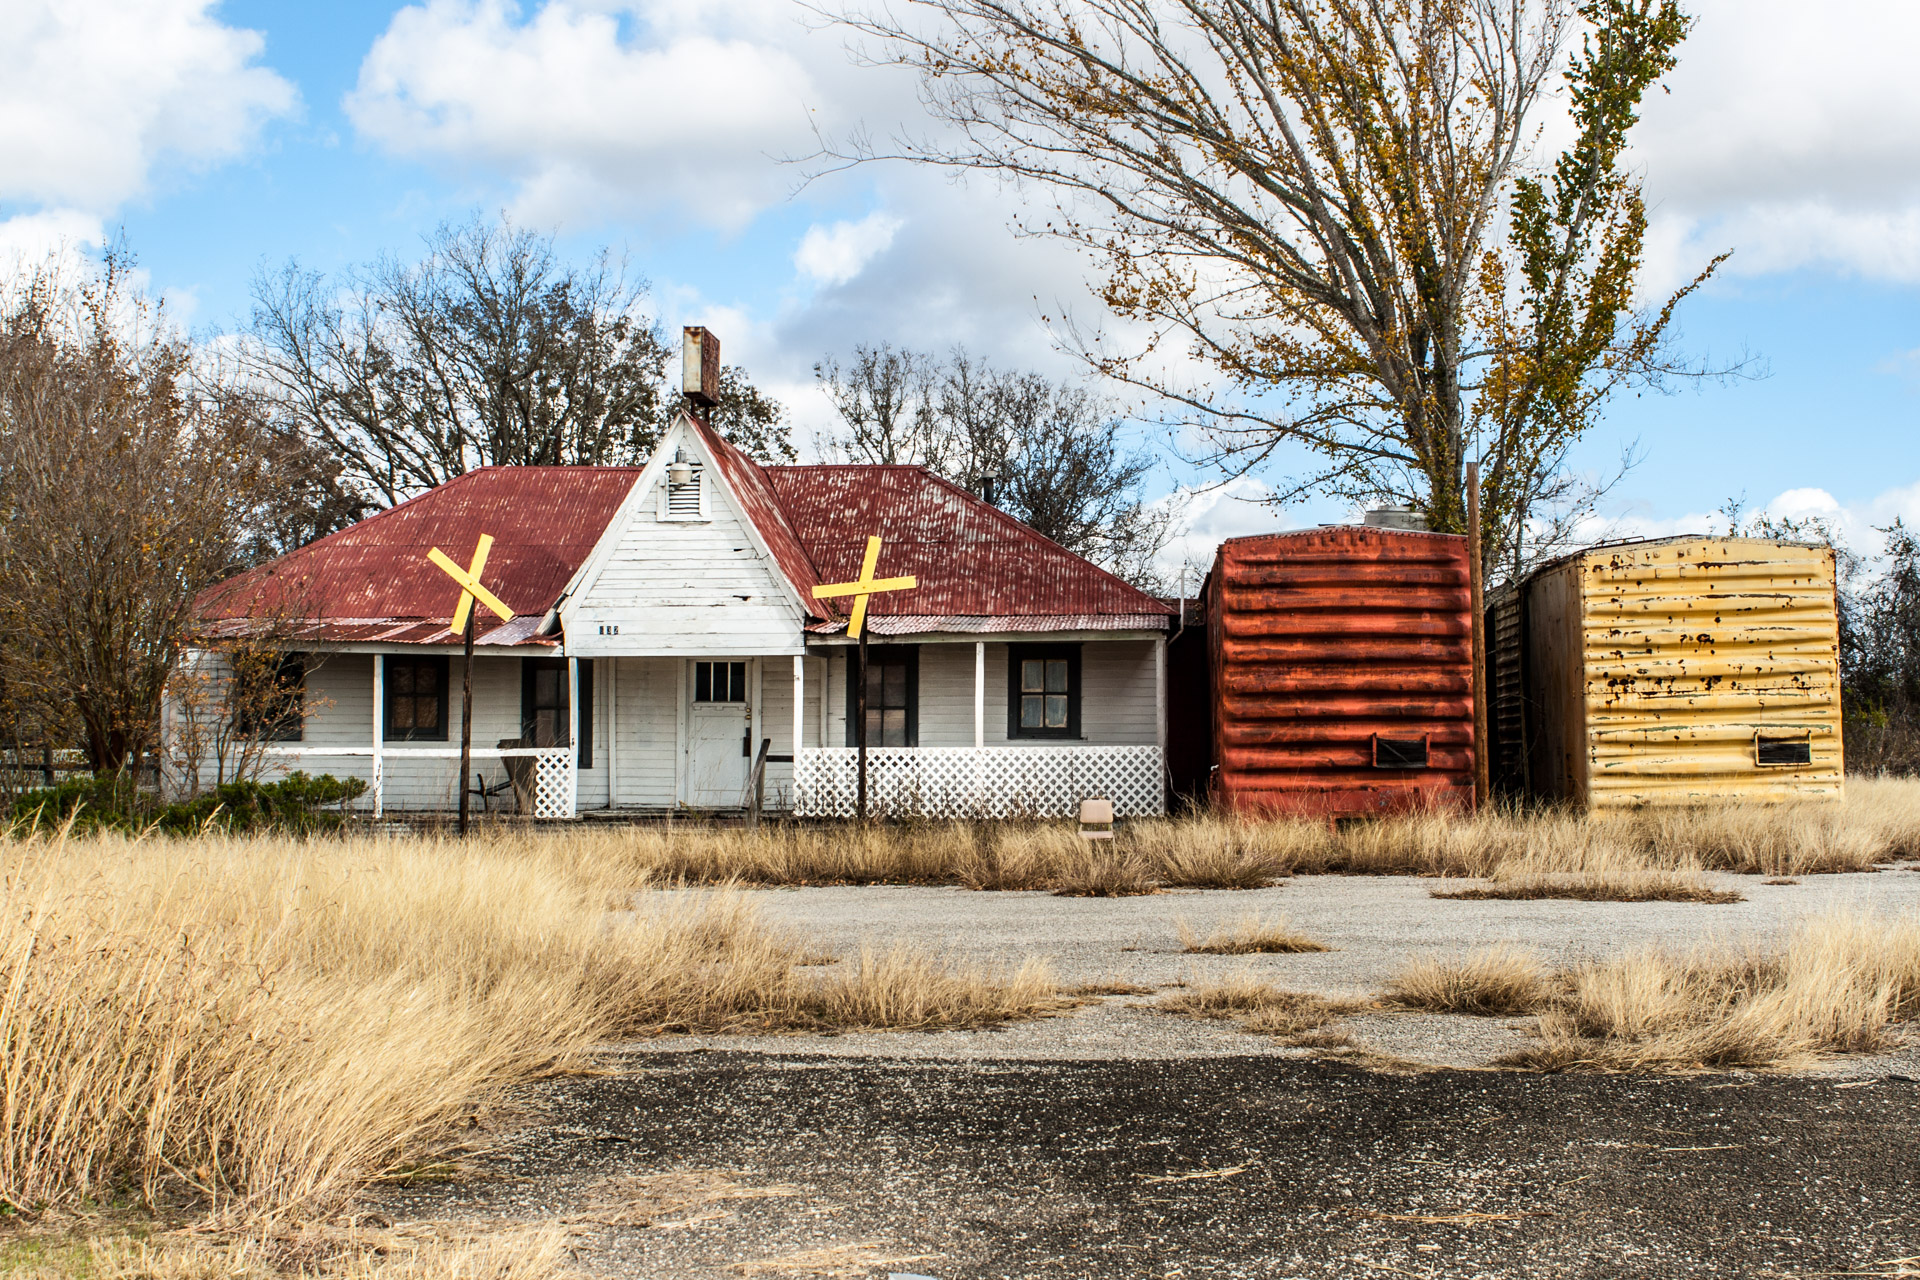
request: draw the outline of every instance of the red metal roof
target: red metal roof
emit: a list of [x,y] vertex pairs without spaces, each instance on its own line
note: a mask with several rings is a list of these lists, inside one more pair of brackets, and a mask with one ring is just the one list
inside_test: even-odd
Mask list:
[[1056,544],[995,507],[917,465],[810,465],[766,467],[763,472],[823,582],[845,582],[857,578],[869,534],[879,534],[885,542],[877,571],[880,576],[916,575],[918,588],[872,596],[869,607],[876,634],[907,634],[884,619],[926,619],[919,631],[951,630],[954,619],[1055,618],[1070,614],[1076,629],[1138,629],[1144,616],[1151,627],[1164,627],[1170,609],[1159,601]]
[[[591,552],[640,472],[634,467],[488,467],[475,470],[210,590],[201,597],[201,616],[209,620],[273,613],[324,620],[315,637],[341,642],[453,643],[444,626],[460,592],[451,578],[425,558],[434,545],[463,565],[469,562],[481,532],[495,538],[484,572],[484,581],[519,618],[544,615]],[[484,638],[501,625],[491,612],[480,610],[478,631]],[[501,637],[509,642],[537,642],[523,622]]]
[[[695,421],[713,463],[765,541],[779,569],[810,609],[812,632],[840,630],[844,607],[813,599],[815,584],[856,578],[869,534],[885,539],[880,575],[916,574],[918,589],[874,596],[870,608],[875,634],[1163,629],[1169,607],[1052,542],[996,508],[917,466],[761,466]],[[213,623],[275,614],[313,620],[306,634],[338,643],[456,644],[445,622],[459,595],[454,582],[425,558],[431,546],[466,564],[481,532],[495,537],[484,580],[517,614],[508,627],[482,612],[479,644],[551,644],[532,630],[590,555],[641,471],[633,467],[490,467],[476,470],[202,594],[201,617]]]

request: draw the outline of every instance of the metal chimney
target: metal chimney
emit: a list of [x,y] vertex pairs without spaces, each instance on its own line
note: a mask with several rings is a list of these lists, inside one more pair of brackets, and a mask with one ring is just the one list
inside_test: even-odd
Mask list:
[[683,329],[683,392],[687,399],[698,407],[709,409],[717,405],[719,399],[720,343],[716,335],[702,326],[688,326]]

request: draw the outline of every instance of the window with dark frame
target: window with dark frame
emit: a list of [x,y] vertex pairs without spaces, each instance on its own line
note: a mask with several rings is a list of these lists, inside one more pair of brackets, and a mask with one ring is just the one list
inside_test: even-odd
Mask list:
[[[569,688],[567,660],[563,658],[524,658],[522,662],[522,737],[535,747],[566,745],[569,728]],[[591,768],[593,764],[592,750],[593,664],[592,660],[580,660],[578,666],[580,705],[578,713],[579,740],[577,757],[580,768]]]
[[1009,738],[1047,738],[1078,739],[1081,735],[1080,648],[1076,645],[1013,645],[1009,647]]
[[1756,742],[1756,765],[1762,767],[1784,767],[1811,765],[1811,743],[1809,735],[1797,737],[1759,737]]
[[747,699],[745,662],[699,661],[695,663],[694,686],[694,702],[699,703],[745,703]]
[[448,685],[449,659],[444,656],[411,656],[389,655],[384,657],[384,737],[390,740],[446,740],[448,736]]
[[1374,767],[1385,769],[1424,769],[1429,767],[1429,740],[1426,736],[1412,737],[1389,737],[1376,735],[1373,740]]
[[[867,674],[867,746],[872,747],[914,747],[918,745],[918,648],[910,646],[870,646]],[[857,745],[856,730],[858,711],[855,693],[859,659],[856,648],[848,647],[847,718],[847,746]]]
[[236,671],[231,701],[235,730],[258,741],[279,742],[300,742],[304,735],[304,697],[307,660],[303,654],[286,654],[278,657],[271,667],[247,665]]

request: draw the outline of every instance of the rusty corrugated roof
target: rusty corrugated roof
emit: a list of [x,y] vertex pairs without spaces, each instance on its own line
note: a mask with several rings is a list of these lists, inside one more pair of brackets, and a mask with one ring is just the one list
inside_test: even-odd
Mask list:
[[766,467],[763,471],[822,582],[843,582],[857,578],[868,535],[879,534],[885,541],[878,572],[881,576],[916,575],[918,588],[874,596],[868,608],[877,634],[910,634],[899,626],[910,618],[932,620],[916,630],[952,630],[955,619],[1069,618],[1079,624],[1067,629],[1138,629],[1144,616],[1149,627],[1163,627],[1171,610],[1159,601],[1065,549],[986,502],[917,465],[810,465]]
[[[814,619],[808,630],[830,632],[845,627],[834,607],[811,596],[816,583],[854,579],[870,533],[884,537],[881,575],[917,574],[919,588],[874,597],[870,608],[875,634],[1163,629],[1171,608],[1047,539],[991,505],[916,466],[761,466],[696,422],[710,456]],[[491,467],[476,470],[202,594],[201,617],[209,622],[275,615],[309,620],[303,635],[336,643],[456,644],[445,623],[459,590],[425,555],[433,545],[464,564],[483,531],[495,537],[484,580],[516,613],[516,622],[503,626],[483,612],[479,644],[551,644],[532,630],[588,558],[641,471],[634,467]]]
[[450,577],[425,558],[434,545],[463,565],[469,561],[480,533],[495,538],[483,580],[517,616],[497,641],[490,634],[502,624],[488,611],[479,612],[481,642],[538,642],[522,619],[542,617],[589,555],[640,472],[636,467],[495,467],[477,469],[206,592],[200,598],[201,617],[210,620],[272,614],[318,620],[312,637],[336,642],[453,643],[445,622],[460,594]]

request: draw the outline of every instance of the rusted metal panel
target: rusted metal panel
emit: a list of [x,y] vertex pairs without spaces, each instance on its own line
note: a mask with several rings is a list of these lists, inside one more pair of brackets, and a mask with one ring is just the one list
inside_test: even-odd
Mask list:
[[1532,793],[1598,810],[1730,800],[1765,801],[1839,797],[1844,780],[1834,559],[1829,548],[1755,539],[1690,537],[1608,545],[1546,565],[1523,584]]
[[[446,643],[432,638],[445,627],[428,625],[448,616],[459,592],[448,577],[425,558],[434,545],[464,563],[482,532],[495,538],[485,571],[486,584],[518,615],[540,616],[548,610],[590,552],[640,472],[636,467],[490,467],[476,470],[209,590],[200,598],[200,616],[206,620],[268,615],[313,619],[325,623],[324,638],[334,640],[376,639],[398,643]],[[482,641],[499,623],[486,614],[480,628]]]
[[1206,587],[1214,735],[1214,796],[1231,809],[1342,816],[1433,806],[1472,807],[1474,761],[1470,597],[1465,539],[1455,536],[1358,526],[1343,526],[1227,541],[1222,545]]
[[990,504],[917,466],[840,465],[836,466],[776,466],[763,468],[774,493],[822,581],[849,581],[857,576],[868,536],[877,533],[884,539],[880,573],[918,576],[918,588],[873,597],[868,610],[877,634],[892,634],[887,617],[945,619],[1079,616],[1096,624],[1075,629],[1113,629],[1108,619],[1125,618],[1128,630],[1141,617],[1164,629],[1172,608],[1058,545]]

